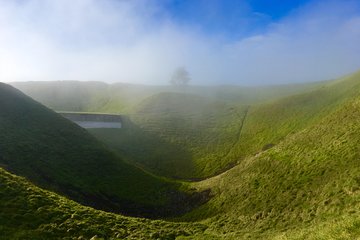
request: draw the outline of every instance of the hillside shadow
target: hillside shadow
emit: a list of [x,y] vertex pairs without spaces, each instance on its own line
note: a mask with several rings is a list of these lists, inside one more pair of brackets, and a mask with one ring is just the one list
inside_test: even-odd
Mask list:
[[89,132],[110,148],[116,152],[125,160],[145,170],[158,175],[179,179],[190,179],[194,172],[196,167],[193,161],[192,154],[181,146],[164,140],[159,136],[143,129],[126,116],[122,116],[122,129],[89,129]]
[[[165,141],[160,137],[152,133],[146,131],[137,125],[127,117],[122,118],[122,129],[88,129],[88,131],[107,146],[118,154],[124,160],[148,172],[150,172],[159,176],[163,176],[175,179],[184,179],[183,175],[188,176],[187,181],[196,169],[192,160],[192,155],[182,147]],[[154,219],[161,218],[177,217],[182,215],[207,202],[212,197],[210,189],[199,192],[194,191],[185,193],[178,189],[169,190],[165,193],[168,200],[166,204],[161,206],[147,205],[121,199],[115,196],[111,196],[105,193],[101,193],[96,195],[84,193],[84,197],[91,201],[83,203],[93,207],[107,211],[133,216],[150,218]]]

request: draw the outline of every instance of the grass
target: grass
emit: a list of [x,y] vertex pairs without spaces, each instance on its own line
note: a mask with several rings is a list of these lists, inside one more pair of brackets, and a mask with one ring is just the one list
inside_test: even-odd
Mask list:
[[[106,144],[110,145],[119,139],[118,134],[124,134],[123,143],[116,143],[113,147],[120,147],[128,138],[134,147],[129,151],[130,147],[116,149],[119,154],[124,154],[126,162],[132,160],[127,158],[137,152],[147,157],[158,165],[146,166],[147,162],[136,161],[141,166],[168,171],[171,166],[160,160],[156,163],[155,153],[161,156],[167,155],[171,163],[172,155],[186,153],[193,158],[183,166],[184,171],[197,170],[202,161],[194,161],[191,142],[195,144],[194,149],[202,144],[195,140],[186,142],[183,135],[171,130],[183,131],[189,129],[186,136],[207,136],[209,128],[199,129],[200,132],[191,132],[193,126],[200,126],[205,121],[205,127],[214,124],[232,126],[242,125],[239,141],[230,140],[232,151],[226,156],[235,156],[239,158],[236,166],[226,172],[199,182],[192,183],[185,187],[199,191],[211,189],[212,199],[187,214],[166,221],[130,218],[94,210],[77,204],[50,192],[40,190],[25,180],[0,170],[1,186],[12,186],[0,188],[1,205],[0,232],[14,239],[26,236],[50,239],[59,236],[71,239],[80,237],[89,238],[95,234],[106,239],[116,239],[118,234],[120,239],[294,239],[357,239],[360,235],[360,124],[360,72],[342,79],[330,82],[308,92],[265,103],[252,104],[248,109],[242,105],[217,100],[213,101],[203,96],[194,96],[190,94],[156,94],[132,109],[137,113],[129,117],[124,124],[134,124],[112,135],[107,131],[104,136],[113,136]],[[235,124],[228,113],[233,106],[246,118],[241,122],[234,116]],[[34,210],[45,206],[46,214]],[[33,209],[29,203],[34,198],[37,204]],[[67,220],[74,212],[78,213],[74,220]],[[29,197],[33,195],[33,188],[39,198]],[[210,120],[213,113],[215,117],[214,123]],[[34,226],[28,219],[35,219]],[[168,106],[176,106],[176,112]],[[47,203],[54,198],[55,204]],[[14,201],[19,195],[22,200]],[[226,132],[222,128],[219,135]],[[21,149],[17,145],[14,149]],[[233,134],[233,130],[227,135]]]
[[235,159],[227,156],[234,144],[238,140],[241,129],[242,122],[246,112],[247,106],[235,106],[219,101],[212,102],[206,98],[194,95],[175,93],[162,93],[154,96],[141,103],[123,124],[123,128],[116,131],[103,129],[90,130],[95,136],[133,162],[162,175],[178,178],[191,178],[202,177],[214,174],[219,170],[226,168]]
[[346,80],[324,83],[308,92],[268,102],[248,105],[238,104],[234,102],[226,102],[189,94],[179,93],[161,93],[145,99],[135,107],[125,123],[123,129],[115,131],[100,129],[91,130],[92,134],[120,153],[132,162],[157,174],[164,175],[175,178],[192,179],[200,179],[215,175],[227,169],[246,158],[274,146],[288,136],[305,128],[325,116],[337,106],[356,93],[359,84],[357,81]]
[[277,100],[267,103],[257,104],[250,106],[248,114],[246,118],[240,139],[232,154],[238,157],[240,160],[258,153],[265,149],[273,146],[280,142],[288,136],[297,132],[318,121],[327,115],[340,105],[358,94],[358,89],[360,89],[360,81],[359,83],[360,72],[353,75],[336,81],[332,81],[318,88],[311,91]]
[[30,183],[25,179],[11,174],[0,168],[0,239],[7,240],[18,240],[33,239],[41,240],[56,239],[161,239],[166,240],[174,239],[179,236],[201,236],[206,228],[204,224],[177,223],[128,217],[96,210],[81,205],[51,192],[39,188]]
[[[215,86],[210,87],[200,86],[189,86],[183,90],[169,86],[148,86],[124,84],[117,84],[107,85],[103,83],[90,82],[60,81],[58,82],[44,82],[14,83],[14,85],[37,100],[58,111],[89,112],[106,112],[127,114],[127,118],[123,129],[113,130],[96,129],[89,131],[95,136],[133,164],[157,174],[175,178],[195,180],[213,176],[235,165],[238,161],[251,154],[262,149],[266,143],[252,145],[247,142],[253,142],[259,143],[257,139],[243,139],[242,132],[247,122],[246,112],[254,113],[252,105],[278,98],[315,89],[326,84],[322,82],[305,84],[259,87]],[[275,136],[284,137],[279,134]]]
[[[193,221],[203,219],[210,225],[206,232],[222,232],[224,237],[239,239],[246,236],[253,238],[270,238],[274,237],[282,239],[346,239],[346,236],[359,236],[358,226],[360,213],[360,163],[360,127],[358,123],[360,116],[360,99],[357,95],[338,105],[324,117],[302,130],[287,137],[275,146],[253,157],[247,158],[234,168],[219,176],[194,184],[198,188],[211,188],[215,196],[209,202],[185,216],[183,220]],[[349,81],[360,82],[359,75],[354,75]],[[345,230],[340,228],[346,226]]]
[[156,177],[126,163],[117,155],[108,149],[85,130],[31,99],[15,89],[5,84],[0,84],[0,147],[1,151],[0,164],[11,172],[26,177],[40,186],[63,194],[82,203],[101,209],[134,215],[149,216],[164,216],[177,214],[183,211],[189,210],[191,205],[196,204],[196,194],[182,192],[187,189],[185,184]]

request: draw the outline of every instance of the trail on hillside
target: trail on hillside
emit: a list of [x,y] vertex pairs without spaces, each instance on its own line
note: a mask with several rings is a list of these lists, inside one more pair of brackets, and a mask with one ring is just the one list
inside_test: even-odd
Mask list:
[[[239,143],[242,132],[246,118],[250,108],[250,105],[248,105],[245,110],[244,113],[244,115],[242,116],[236,111],[235,110],[236,116],[237,114],[239,118],[242,118],[239,129],[238,128],[237,137],[236,139],[229,149],[226,154],[224,154],[223,158],[224,158],[228,157],[234,147]],[[215,175],[217,175],[225,171],[226,171],[234,166],[234,164],[232,163],[229,164],[230,167],[226,167],[219,173]]]
[[[236,115],[241,119],[240,126],[236,135],[238,136],[227,152],[222,157],[222,158],[226,158],[231,152],[233,148],[237,145],[240,140],[240,136],[241,136],[244,124],[247,117],[248,112],[250,108],[250,104],[249,106],[248,104],[244,112],[244,114],[242,117],[236,110]],[[226,166],[224,167],[218,171],[206,177],[195,178],[191,178],[183,179],[183,180],[191,182],[197,182],[212,178],[213,177],[217,176],[233,168],[236,164],[235,162],[231,162]]]

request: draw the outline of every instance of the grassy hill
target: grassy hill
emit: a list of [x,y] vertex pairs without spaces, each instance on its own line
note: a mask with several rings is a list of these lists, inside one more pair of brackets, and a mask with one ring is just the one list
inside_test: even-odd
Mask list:
[[260,152],[277,144],[289,134],[302,130],[314,121],[326,115],[339,102],[343,101],[354,89],[351,83],[341,83],[333,81],[304,84],[247,88],[243,87],[217,86],[208,87],[190,86],[185,89],[179,89],[168,86],[149,86],[122,84],[116,84],[108,85],[103,83],[89,82],[44,82],[14,83],[18,87],[45,104],[57,110],[97,111],[110,112],[126,112],[124,128],[116,130],[97,129],[91,130],[92,134],[123,156],[128,161],[154,173],[175,178],[192,179],[199,179],[215,175],[227,169],[246,158]]
[[[247,117],[248,110],[256,121],[249,121],[256,123],[257,113],[253,111],[253,105],[293,94],[313,90],[325,85],[324,82],[290,85],[259,87],[219,86],[189,86],[181,89],[170,86],[148,86],[124,84],[108,84],[93,82],[60,81],[56,82],[42,82],[14,83],[15,86],[49,107],[59,111],[109,112],[126,114],[124,128],[116,130],[97,129],[91,130],[92,134],[119,153],[130,162],[154,173],[174,178],[191,179],[200,179],[214,175],[229,168],[248,155],[261,150],[264,146],[276,141],[268,137],[260,142],[256,139],[247,136],[243,137],[242,132],[248,125]],[[269,112],[259,109],[260,117]],[[284,136],[279,134],[274,138],[280,138]],[[247,144],[255,141],[256,145]],[[250,129],[251,133],[256,130]]]
[[[359,237],[360,211],[360,128],[359,122],[360,116],[360,74],[358,73],[329,86],[328,92],[342,92],[347,85],[349,91],[341,101],[336,101],[331,110],[326,110],[328,114],[318,118],[301,131],[288,135],[275,146],[254,156],[248,157],[237,166],[223,174],[195,184],[199,189],[206,188],[211,188],[215,196],[207,203],[183,218],[191,221],[203,219],[210,225],[206,232],[222,232],[221,237],[232,239],[240,239],[247,236],[254,238],[297,239],[355,239]],[[313,100],[314,107],[318,101]],[[314,92],[307,95],[312,97]]]
[[288,136],[301,130],[327,115],[343,103],[355,96],[359,95],[360,84],[359,80],[360,76],[360,71],[355,74],[333,81],[327,83],[318,88],[308,92],[287,97],[266,103],[251,105],[247,114],[239,141],[239,143],[234,149],[233,154],[240,159],[251,156],[275,145]]
[[[193,136],[210,136],[209,126],[228,126],[242,118],[230,114],[237,110],[244,119],[239,142],[231,147],[233,154],[242,158],[235,167],[217,176],[185,186],[200,191],[211,189],[212,199],[183,216],[168,221],[133,218],[103,212],[82,206],[50,192],[39,189],[24,179],[0,170],[0,233],[6,239],[52,239],[60,238],[76,239],[80,237],[88,239],[96,235],[105,239],[280,239],[357,239],[360,235],[360,102],[360,72],[307,92],[248,107],[221,101],[211,101],[206,97],[187,94],[162,93],[145,100],[135,108],[125,124],[134,124],[122,133],[131,137],[134,144],[141,143],[132,149],[144,155],[159,151],[159,155],[175,153],[181,155],[184,148],[193,149],[190,143],[195,142],[194,149],[203,143],[188,140],[179,133],[185,129],[200,128]],[[14,123],[11,129],[16,132],[15,126],[23,126],[16,121],[23,118],[31,122],[28,113],[9,104],[21,101],[16,98],[3,97],[0,101],[4,110],[0,123],[4,126],[11,126],[5,119],[12,117]],[[14,153],[10,155],[2,151],[11,147],[23,155],[22,148],[28,153],[27,144],[16,145],[8,139],[2,141],[0,159],[4,167],[10,169],[11,156],[17,157]],[[0,97],[16,95],[24,100],[33,102],[13,89],[3,85]],[[14,135],[14,139],[25,139],[26,134]],[[124,152],[126,161],[130,153],[118,148],[119,153]],[[176,124],[178,133],[169,131]],[[37,104],[31,112],[36,112],[37,107],[47,109]],[[146,193],[150,201],[159,201]],[[12,112],[26,113],[13,117]],[[142,147],[153,144],[153,150]],[[186,137],[192,136],[193,132],[188,131]],[[220,138],[226,130],[218,132]],[[3,106],[12,106],[12,111]],[[47,121],[52,127],[57,124]],[[160,150],[158,141],[163,141]],[[169,106],[177,107],[175,112]],[[214,127],[213,131],[223,128]],[[113,137],[119,139],[116,132]],[[86,135],[98,144],[90,135]],[[168,136],[177,136],[173,140]],[[159,161],[159,167],[165,164]],[[109,140],[109,145],[115,142]],[[213,115],[216,121],[211,120]],[[10,131],[5,134],[10,136]]]
[[176,182],[172,182],[150,175],[135,167],[124,162],[119,156],[105,148],[105,146],[83,129],[33,100],[11,86],[0,83],[0,165],[13,173],[26,177],[38,185],[66,195],[80,202],[100,209],[134,215],[147,216],[165,216],[177,214],[190,209],[192,205],[198,204],[198,197],[204,198],[196,194],[184,193],[178,189],[186,189],[186,185]]
[[31,240],[65,239],[174,239],[179,236],[202,236],[207,226],[199,223],[175,223],[158,220],[152,220],[128,217],[92,209],[81,205],[51,192],[43,190],[30,183],[25,179],[11,174],[0,168],[0,239],[7,240],[23,240],[27,239]]
[[[0,218],[0,234],[5,239],[79,239],[89,239],[96,235],[105,239],[287,239],[357,239],[360,235],[360,124],[360,73],[348,77],[332,83],[321,89],[270,103],[268,106],[288,106],[281,108],[274,108],[275,113],[283,112],[284,119],[276,115],[266,121],[280,123],[278,129],[274,128],[274,133],[283,134],[271,148],[266,148],[255,154],[250,153],[238,165],[222,174],[197,183],[192,183],[188,186],[200,190],[211,189],[213,197],[208,202],[182,217],[168,221],[133,218],[103,212],[82,206],[50,192],[39,189],[24,179],[0,170]],[[270,125],[253,124],[260,129]],[[300,119],[308,121],[302,125]],[[264,105],[260,105],[255,109],[261,109]],[[306,104],[312,102],[311,106]]]
[[232,159],[228,158],[228,153],[238,139],[247,107],[230,105],[224,102],[210,100],[201,96],[179,93],[163,93],[152,96],[140,103],[124,123],[123,128],[118,130],[94,129],[89,131],[130,160],[160,174],[173,177],[186,178],[202,177],[208,174],[214,174],[217,170],[226,168]]
[[355,94],[359,83],[350,79],[346,79],[324,83],[308,92],[264,103],[245,105],[232,102],[221,101],[196,95],[181,93],[162,93],[154,95],[144,100],[134,108],[123,128],[115,131],[100,129],[90,130],[94,135],[111,147],[126,156],[129,160],[156,173],[172,177],[192,179],[208,177],[225,170],[246,158],[274,146],[288,135],[299,131],[327,114],[339,104]]

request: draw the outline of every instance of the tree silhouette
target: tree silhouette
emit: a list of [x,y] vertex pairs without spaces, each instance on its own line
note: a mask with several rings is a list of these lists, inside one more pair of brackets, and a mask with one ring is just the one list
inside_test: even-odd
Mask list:
[[191,79],[189,74],[187,70],[183,67],[178,67],[174,72],[170,81],[171,84],[175,86],[184,86],[188,84]]

